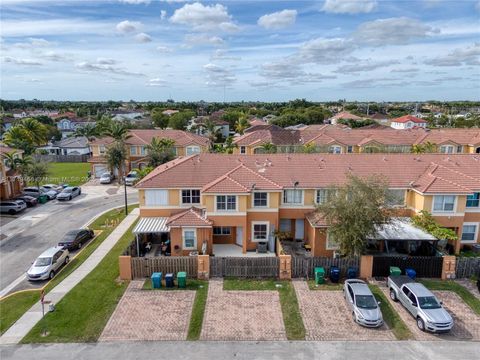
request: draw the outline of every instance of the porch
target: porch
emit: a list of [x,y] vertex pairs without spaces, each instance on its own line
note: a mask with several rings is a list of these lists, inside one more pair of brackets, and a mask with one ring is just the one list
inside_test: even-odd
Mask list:
[[238,245],[230,244],[217,244],[213,243],[213,254],[217,257],[274,257],[276,256],[275,252],[258,253],[257,251],[248,251],[244,254],[242,251],[242,247]]

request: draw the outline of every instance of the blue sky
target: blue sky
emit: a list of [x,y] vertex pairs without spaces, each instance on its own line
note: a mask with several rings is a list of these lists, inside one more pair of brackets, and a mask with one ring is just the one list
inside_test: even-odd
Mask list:
[[0,44],[1,48],[1,98],[8,99],[102,100],[156,100],[255,101],[279,101],[301,98],[317,101],[337,100],[341,98],[362,101],[480,100],[480,0],[446,1],[441,0],[391,1],[369,0],[281,1],[223,1],[137,0],[81,1],[1,0]]

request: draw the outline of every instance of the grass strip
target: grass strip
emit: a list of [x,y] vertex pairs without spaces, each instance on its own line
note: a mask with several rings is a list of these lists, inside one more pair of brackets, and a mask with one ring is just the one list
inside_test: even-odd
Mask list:
[[341,291],[343,286],[342,284],[338,283],[326,283],[317,285],[314,280],[307,280],[308,286],[310,290],[317,290],[336,291]]
[[392,331],[395,336],[398,340],[405,340],[412,339],[413,335],[398,314],[393,308],[389,302],[387,298],[381,290],[377,285],[369,285],[370,289],[376,298],[380,303],[380,308],[382,312],[383,318],[385,322]]
[[421,279],[417,280],[424,285],[431,290],[446,291],[450,291],[454,292],[478,315],[480,315],[480,301],[467,289],[454,281],[450,280],[441,280],[425,279]]

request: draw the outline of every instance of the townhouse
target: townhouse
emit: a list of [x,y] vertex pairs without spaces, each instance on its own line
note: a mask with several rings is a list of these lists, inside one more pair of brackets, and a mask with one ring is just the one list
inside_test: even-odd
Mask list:
[[173,256],[186,255],[193,251],[201,251],[203,245],[209,254],[215,254],[215,245],[227,244],[237,249],[240,254],[257,249],[259,243],[266,243],[269,250],[274,252],[276,231],[288,232],[293,239],[305,241],[314,256],[332,256],[337,248],[335,242],[328,234],[327,224],[315,210],[317,205],[324,201],[331,186],[344,184],[349,173],[362,177],[378,174],[385,176],[397,201],[391,205],[398,208],[399,216],[410,216],[422,210],[430,211],[437,221],[444,226],[455,230],[461,240],[455,245],[456,252],[464,245],[480,242],[479,234],[480,220],[480,155],[410,154],[261,154],[247,156],[204,153],[176,159],[158,167],[137,184],[141,218],[134,232],[141,241],[154,242],[170,238]]
[[377,125],[353,129],[345,126],[327,125],[316,125],[304,126],[297,129],[285,129],[272,125],[262,127],[252,127],[244,135],[237,137],[234,141],[237,147],[234,151],[235,154],[243,154],[248,155],[265,152],[265,144],[270,143],[276,146],[276,152],[289,153],[305,151],[305,146],[310,147],[310,152],[329,153],[339,154],[344,153],[410,153],[414,145],[424,144],[428,143],[433,144],[433,151],[441,153],[480,153],[480,129],[472,128],[429,129],[419,128],[413,128],[405,130],[394,129],[390,127]]
[[[126,161],[127,171],[137,168],[142,168],[148,164],[146,157],[148,152],[147,147],[151,142],[153,138],[164,139],[170,139],[174,141],[174,148],[175,156],[186,156],[208,151],[210,144],[208,138],[181,130],[168,130],[134,129],[129,131],[129,137],[125,142],[128,160]],[[103,173],[108,171],[108,165],[105,156],[108,146],[114,142],[113,138],[107,137],[95,139],[89,142],[90,151],[92,155],[88,161],[91,163],[91,172],[96,177],[100,177]]]
[[23,154],[23,150],[16,149],[1,145],[0,146],[0,200],[4,200],[12,198],[21,194],[24,186],[24,181],[20,174],[16,171],[8,166],[7,160],[5,154],[13,154],[15,158],[22,158]]
[[415,116],[411,115],[407,115],[397,118],[391,120],[391,122],[390,126],[395,129],[399,129],[403,130],[412,128],[417,127],[426,128],[428,123],[427,122],[427,121]]

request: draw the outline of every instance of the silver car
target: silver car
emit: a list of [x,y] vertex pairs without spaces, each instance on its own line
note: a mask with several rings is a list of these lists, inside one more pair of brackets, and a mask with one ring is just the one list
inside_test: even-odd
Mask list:
[[379,304],[367,285],[364,281],[357,279],[349,279],[345,281],[343,289],[344,294],[347,304],[351,309],[354,321],[359,324],[366,327],[379,327],[383,325],[383,319]]
[[68,187],[64,189],[63,188],[62,192],[57,195],[57,200],[71,200],[75,197],[80,195],[81,193],[81,188],[79,187]]
[[108,172],[104,173],[103,173],[100,178],[100,184],[110,184],[112,182],[113,178],[112,174]]
[[138,175],[136,171],[130,171],[125,178],[125,184],[128,186],[133,186],[136,182],[138,179]]
[[52,247],[44,252],[39,256],[28,270],[26,274],[28,280],[34,281],[41,280],[52,279],[61,267],[69,262],[69,251],[61,247]]
[[27,206],[25,202],[21,200],[8,200],[0,202],[0,209],[2,213],[7,213],[11,215],[13,215],[25,209]]
[[54,184],[46,184],[41,187],[47,191],[52,191],[52,190],[58,193],[62,191],[62,187],[58,185]]

